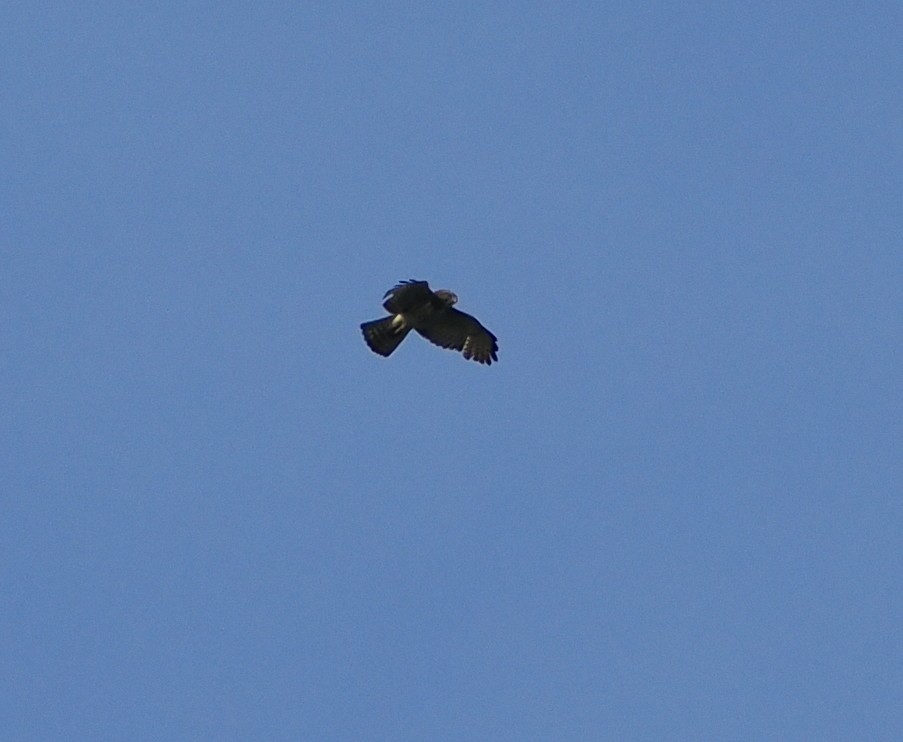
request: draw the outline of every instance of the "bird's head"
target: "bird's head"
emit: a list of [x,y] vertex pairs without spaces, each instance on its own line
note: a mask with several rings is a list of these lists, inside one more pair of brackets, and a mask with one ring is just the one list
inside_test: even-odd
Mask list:
[[443,289],[434,291],[435,295],[441,299],[445,303],[450,306],[455,304],[458,300],[458,297],[453,292]]

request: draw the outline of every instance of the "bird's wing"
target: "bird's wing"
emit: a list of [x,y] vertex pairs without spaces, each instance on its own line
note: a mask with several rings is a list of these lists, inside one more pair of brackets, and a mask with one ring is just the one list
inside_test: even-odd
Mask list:
[[443,348],[461,351],[466,359],[489,365],[497,359],[498,346],[496,337],[472,316],[453,308],[449,308],[435,316],[432,320],[417,329],[418,333],[431,342]]
[[383,306],[388,312],[396,314],[405,312],[428,303],[434,303],[436,299],[435,295],[430,289],[427,281],[420,281],[412,279],[408,281],[402,281],[385,294]]

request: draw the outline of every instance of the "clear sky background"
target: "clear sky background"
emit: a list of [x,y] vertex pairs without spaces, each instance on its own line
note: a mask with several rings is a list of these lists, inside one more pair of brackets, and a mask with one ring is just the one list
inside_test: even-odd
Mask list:
[[[636,3],[7,3],[0,12],[2,63],[0,458],[0,738],[7,740],[504,740],[901,739],[903,710],[903,9],[898,2],[665,2]],[[369,352],[357,325],[382,315],[381,295],[399,279],[415,277],[448,289],[500,339],[499,363],[486,368],[411,336],[389,360]]]

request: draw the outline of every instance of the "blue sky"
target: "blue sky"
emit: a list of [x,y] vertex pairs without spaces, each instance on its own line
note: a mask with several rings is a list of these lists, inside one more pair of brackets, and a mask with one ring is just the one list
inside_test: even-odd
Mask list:
[[[10,3],[2,9],[1,456],[0,738],[12,740],[228,740],[899,739],[903,733],[903,502],[901,348],[903,337],[903,12],[896,2],[636,3],[219,3]],[[369,352],[357,325],[381,315],[381,294],[399,279],[414,277],[448,289],[500,339],[499,363],[485,368],[411,336],[389,360]]]

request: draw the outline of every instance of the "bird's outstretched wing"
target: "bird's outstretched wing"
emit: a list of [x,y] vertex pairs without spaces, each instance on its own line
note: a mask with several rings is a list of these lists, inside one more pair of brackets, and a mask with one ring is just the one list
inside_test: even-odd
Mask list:
[[461,351],[466,359],[488,365],[497,360],[497,338],[474,317],[451,307],[449,307],[425,325],[416,328],[418,333],[431,342],[443,348]]

